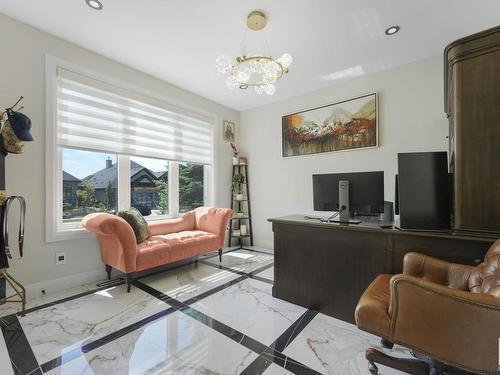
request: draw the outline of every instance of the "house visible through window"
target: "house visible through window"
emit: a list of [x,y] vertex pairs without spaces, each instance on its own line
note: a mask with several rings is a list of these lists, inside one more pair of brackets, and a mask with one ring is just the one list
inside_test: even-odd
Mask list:
[[63,193],[62,216],[65,223],[78,222],[87,214],[97,212],[106,212],[115,213],[117,206],[117,178],[118,174],[116,165],[117,157],[113,155],[96,152],[68,149],[63,149],[63,171],[62,175]]
[[140,211],[143,216],[159,216],[168,214],[169,210],[168,201],[168,177],[169,161],[146,158],[134,157],[130,159],[131,177],[131,201],[130,205]]
[[[165,104],[74,72],[55,66],[54,88],[57,92],[57,100],[49,109],[54,111],[55,122],[52,136],[55,152],[47,153],[58,160],[49,163],[48,180],[48,220],[54,228],[47,238],[69,230],[79,230],[81,219],[88,214],[98,212],[115,213],[119,210],[134,207],[147,218],[174,216],[198,207],[211,204],[211,173],[213,153],[212,146],[212,122],[204,116]],[[50,181],[60,181],[51,189]]]

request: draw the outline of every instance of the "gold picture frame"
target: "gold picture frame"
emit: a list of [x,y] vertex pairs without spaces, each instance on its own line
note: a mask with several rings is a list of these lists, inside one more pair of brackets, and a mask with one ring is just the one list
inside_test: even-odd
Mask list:
[[282,117],[282,157],[291,157],[331,152],[353,150],[376,147],[378,146],[378,97],[377,93],[370,94],[344,100],[331,104],[286,115]]
[[235,123],[224,119],[223,124],[223,140],[229,142],[234,143],[235,139]]

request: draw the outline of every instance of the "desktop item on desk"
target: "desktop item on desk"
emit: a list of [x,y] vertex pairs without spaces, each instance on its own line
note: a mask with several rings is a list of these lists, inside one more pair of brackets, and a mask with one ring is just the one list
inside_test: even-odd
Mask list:
[[416,230],[445,231],[450,230],[450,188],[446,152],[419,152],[415,153],[398,153],[398,175],[396,181],[396,213],[400,213],[400,229]]
[[344,173],[334,174],[323,174],[313,175],[313,198],[315,211],[330,212],[334,213],[324,221],[354,224],[358,224],[362,221],[351,219],[357,216],[373,216],[384,212],[384,171],[378,171],[376,172]]

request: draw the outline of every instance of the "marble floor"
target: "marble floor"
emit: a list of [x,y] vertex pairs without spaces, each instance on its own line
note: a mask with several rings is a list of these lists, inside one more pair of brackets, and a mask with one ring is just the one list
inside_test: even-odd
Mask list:
[[[274,277],[273,254],[270,250],[255,248],[251,250],[229,250],[223,255],[221,264],[215,254],[199,257],[198,261],[136,279],[129,294],[120,278],[106,286],[86,285],[30,302],[27,314],[23,318],[11,309],[0,309],[0,323],[5,343],[0,340],[0,354],[7,349],[8,355],[0,355],[0,374],[30,375],[35,374],[99,375],[104,374],[187,374],[213,375],[224,374],[267,375],[290,374],[337,374],[342,375],[369,374],[363,351],[370,346],[379,346],[379,338],[360,331],[353,325],[272,297],[272,286]],[[400,372],[380,366],[380,375],[396,375]],[[404,349],[395,347],[392,352],[403,357],[409,355]]]

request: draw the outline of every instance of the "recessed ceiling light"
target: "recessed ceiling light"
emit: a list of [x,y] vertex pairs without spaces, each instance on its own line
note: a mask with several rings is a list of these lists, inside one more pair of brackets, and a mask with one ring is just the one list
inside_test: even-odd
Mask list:
[[385,34],[388,35],[393,35],[397,33],[400,29],[400,27],[395,25],[396,26],[392,26],[386,29]]
[[87,5],[92,8],[96,10],[102,10],[103,8],[103,7],[102,3],[98,0],[86,0]]

